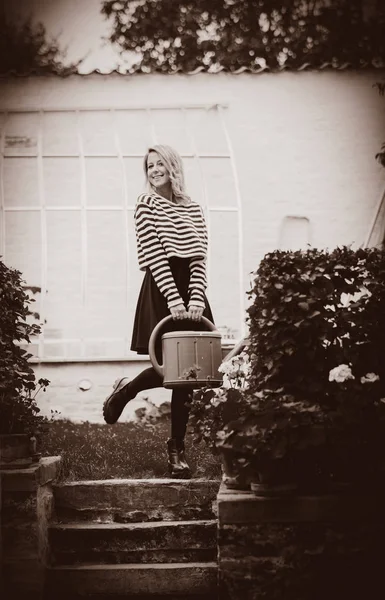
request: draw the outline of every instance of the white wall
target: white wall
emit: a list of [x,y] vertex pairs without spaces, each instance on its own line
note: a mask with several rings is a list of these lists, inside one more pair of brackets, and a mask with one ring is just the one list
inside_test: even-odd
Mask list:
[[[358,72],[343,71],[308,72],[252,75],[208,74],[191,75],[75,76],[66,79],[48,78],[21,78],[0,81],[0,110],[30,108],[37,109],[60,108],[135,107],[185,106],[189,104],[226,104],[225,116],[238,174],[242,213],[242,267],[243,293],[249,288],[250,272],[256,269],[263,255],[283,244],[295,244],[289,230],[281,231],[285,217],[304,217],[308,219],[308,227],[304,220],[292,230],[302,245],[307,241],[314,246],[331,248],[343,244],[361,245],[366,237],[377,203],[385,185],[385,170],[373,159],[385,138],[385,102],[371,85],[383,77],[383,72],[374,70]],[[225,254],[220,278],[227,279]],[[224,252],[236,241],[223,239]]]
[[384,140],[385,124],[384,101],[372,86],[384,74],[378,70],[359,72],[342,71],[308,72],[252,75],[208,74],[190,75],[74,76],[65,79],[32,77],[0,81],[0,108],[121,107],[224,103],[228,105],[226,116],[238,171],[244,222],[244,273],[254,269],[263,255],[277,246],[281,219],[287,215],[307,216],[310,220],[312,245],[333,247],[338,244],[362,244],[385,180],[385,172],[373,158]]

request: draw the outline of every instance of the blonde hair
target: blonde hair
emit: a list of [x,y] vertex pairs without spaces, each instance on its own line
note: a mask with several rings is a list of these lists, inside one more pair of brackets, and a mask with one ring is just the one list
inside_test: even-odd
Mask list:
[[143,165],[147,183],[150,191],[155,192],[157,191],[151,184],[148,179],[147,166],[148,157],[150,152],[156,152],[161,158],[168,172],[171,185],[172,193],[177,203],[185,204],[189,204],[191,200],[186,191],[185,187],[185,183],[183,163],[181,157],[174,149],[167,145],[156,145],[149,147],[145,155]]

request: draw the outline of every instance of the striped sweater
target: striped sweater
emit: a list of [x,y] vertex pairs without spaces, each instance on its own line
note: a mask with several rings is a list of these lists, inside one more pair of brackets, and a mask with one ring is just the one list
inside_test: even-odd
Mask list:
[[138,199],[135,210],[135,225],[139,266],[142,271],[149,267],[159,289],[165,297],[169,308],[184,303],[177,289],[170,267],[168,259],[172,257],[190,258],[189,305],[193,304],[204,308],[204,292],[207,285],[206,276],[207,232],[203,211],[199,204],[192,202],[188,205],[180,205],[154,194],[141,194]]

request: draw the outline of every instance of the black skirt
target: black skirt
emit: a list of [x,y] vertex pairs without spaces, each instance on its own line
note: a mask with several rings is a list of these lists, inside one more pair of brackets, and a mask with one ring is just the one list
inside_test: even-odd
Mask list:
[[[167,305],[166,299],[160,291],[153,277],[149,268],[147,267],[139,295],[136,309],[131,346],[131,350],[135,351],[139,354],[148,354],[148,345],[151,334],[156,325],[165,317],[170,315],[170,311]],[[189,259],[175,258],[168,259],[176,286],[183,300],[187,309],[189,298],[188,289],[190,278]],[[158,338],[159,341],[162,334],[166,332],[180,330],[189,330],[200,331],[208,329],[201,323],[190,320],[168,322],[162,329]],[[213,323],[213,316],[208,302],[205,295],[205,307],[203,315]]]

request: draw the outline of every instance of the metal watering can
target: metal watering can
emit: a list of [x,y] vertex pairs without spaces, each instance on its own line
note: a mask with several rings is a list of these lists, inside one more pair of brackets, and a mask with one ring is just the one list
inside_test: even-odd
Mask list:
[[173,318],[169,315],[159,322],[152,332],[149,342],[149,353],[152,364],[157,372],[163,379],[163,387],[170,389],[181,387],[190,387],[194,389],[207,386],[218,387],[222,385],[223,376],[218,370],[219,366],[224,362],[241,353],[248,344],[249,340],[244,338],[222,359],[221,335],[216,329],[214,324],[205,317],[201,319],[209,330],[208,332],[186,331],[178,331],[162,334],[162,345],[163,365],[159,364],[156,357],[155,348],[157,338],[162,327]]
[[163,377],[163,387],[170,389],[181,387],[190,387],[194,389],[207,386],[218,387],[222,384],[222,376],[218,369],[222,362],[221,335],[216,329],[213,323],[203,316],[201,320],[209,331],[179,331],[169,332],[162,335],[162,347],[163,365],[158,364],[155,352],[155,345],[159,332],[164,325],[172,319],[171,314],[159,322],[152,332],[149,342],[149,357],[156,372]]

